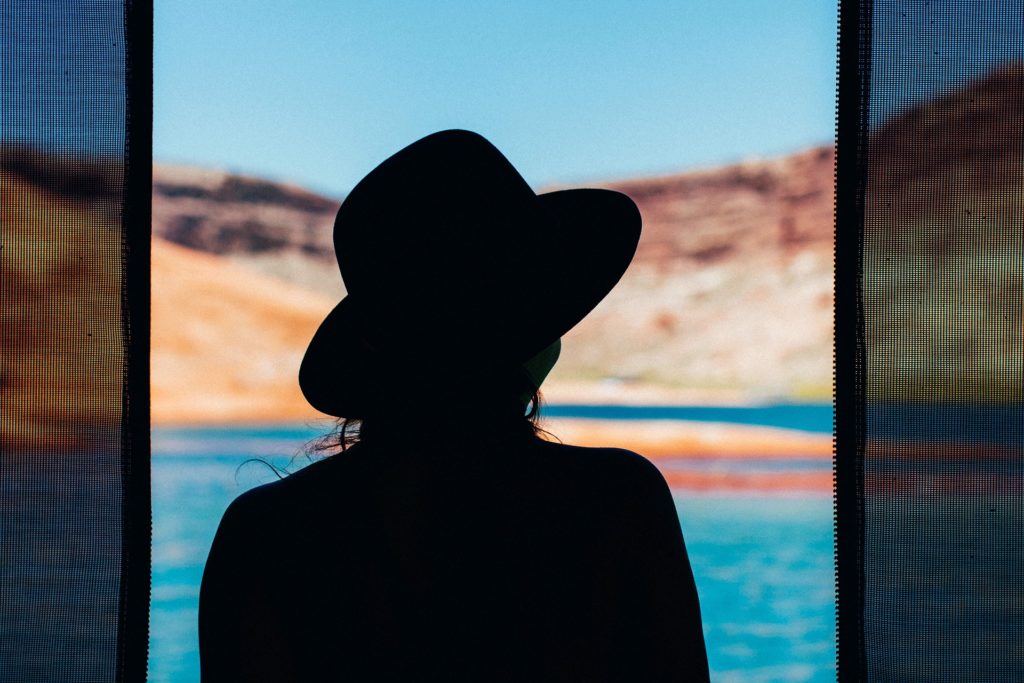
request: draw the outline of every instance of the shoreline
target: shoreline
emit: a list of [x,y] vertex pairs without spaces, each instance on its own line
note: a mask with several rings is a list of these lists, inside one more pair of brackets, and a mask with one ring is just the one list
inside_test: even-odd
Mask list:
[[[286,390],[270,391],[256,396],[250,387],[238,387],[228,392],[222,387],[207,387],[204,392],[181,392],[155,386],[152,399],[152,424],[162,426],[185,427],[212,425],[238,425],[294,423],[335,419],[313,409],[302,397],[297,384],[291,381]],[[832,395],[799,395],[759,393],[740,389],[687,388],[618,380],[580,381],[571,380],[553,381],[549,379],[542,388],[542,416],[545,406],[566,405],[594,406],[659,407],[693,406],[746,408],[783,404],[820,404],[832,402]]]
[[769,460],[813,459],[831,460],[833,445],[832,435],[789,429],[718,422],[704,422],[681,420],[592,420],[576,418],[551,418],[543,420],[540,425],[565,442],[586,447],[615,447],[634,451],[652,460],[667,458]]
[[[583,447],[621,448],[634,451],[653,461],[668,458],[750,460],[790,460],[799,459],[832,460],[832,435],[791,429],[730,423],[683,420],[625,420],[574,418],[546,418],[541,420],[540,427],[551,435],[543,438]],[[308,428],[312,431],[329,431],[334,423],[333,419],[321,416],[303,420],[267,422],[251,420],[206,422],[153,423],[151,428],[165,430],[212,429],[269,429]]]
[[[832,456],[832,435],[788,429],[717,422],[702,422],[683,420],[615,420],[572,418],[545,418],[539,425],[553,436],[545,438],[583,447],[623,448],[638,453],[652,462],[661,472],[670,488],[675,492],[792,495],[829,494],[833,491]],[[178,429],[303,429],[328,431],[333,422],[331,418],[322,416],[304,420],[272,423],[249,421],[175,425],[155,423],[153,428],[171,431]],[[773,464],[791,465],[800,462],[810,464],[813,469],[771,469]],[[714,462],[733,464],[716,470]]]
[[796,495],[815,494],[831,494],[834,489],[834,479],[832,471],[786,472],[727,472],[669,471],[659,468],[670,488],[676,492],[737,493],[792,494]]

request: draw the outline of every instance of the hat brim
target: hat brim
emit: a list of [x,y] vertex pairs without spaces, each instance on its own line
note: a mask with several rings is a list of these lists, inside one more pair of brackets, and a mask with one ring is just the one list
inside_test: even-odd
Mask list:
[[415,392],[473,372],[482,365],[516,367],[553,343],[583,319],[618,282],[633,257],[639,239],[641,219],[635,204],[622,193],[599,189],[571,189],[536,195],[536,217],[542,224],[529,231],[540,239],[524,251],[520,283],[516,283],[517,296],[494,303],[501,315],[490,316],[452,315],[446,301],[428,304],[427,318],[436,313],[438,325],[418,325],[416,334],[403,341],[403,367],[396,372],[393,354],[382,354],[368,342],[360,303],[349,295],[334,308],[319,327],[306,352],[299,371],[300,388],[308,402],[320,412],[339,417],[362,418],[396,399],[395,392]]

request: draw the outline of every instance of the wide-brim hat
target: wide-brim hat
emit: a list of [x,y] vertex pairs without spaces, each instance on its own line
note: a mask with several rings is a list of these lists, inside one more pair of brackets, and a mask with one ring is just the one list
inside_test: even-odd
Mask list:
[[600,189],[575,189],[536,194],[500,151],[480,135],[462,130],[447,130],[427,136],[391,156],[360,181],[341,204],[334,225],[334,246],[347,295],[322,322],[308,347],[299,372],[300,388],[312,406],[329,415],[360,419],[387,410],[391,404],[425,401],[442,389],[451,393],[479,391],[484,384],[508,373],[547,348],[585,317],[618,282],[635,253],[642,221],[634,202],[622,193]]

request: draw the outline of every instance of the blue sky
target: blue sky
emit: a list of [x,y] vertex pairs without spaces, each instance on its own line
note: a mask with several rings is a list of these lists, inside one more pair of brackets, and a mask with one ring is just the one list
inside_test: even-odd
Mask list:
[[456,127],[474,129],[493,141],[535,187],[557,182],[598,181],[663,173],[788,152],[833,140],[836,7],[830,0],[704,0],[477,1],[417,0],[313,2],[157,0],[155,9],[154,156],[158,162],[194,163],[295,182],[340,196],[390,153],[432,131]]

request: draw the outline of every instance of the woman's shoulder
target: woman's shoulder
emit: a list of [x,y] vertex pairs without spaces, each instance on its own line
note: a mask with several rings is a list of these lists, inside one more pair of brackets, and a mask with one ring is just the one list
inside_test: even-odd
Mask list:
[[600,463],[607,466],[634,467],[642,468],[651,463],[648,459],[637,453],[627,449],[615,447],[598,447],[569,444],[558,441],[538,440],[537,444],[539,448],[557,457],[582,460],[592,463]]
[[612,447],[587,447],[548,441],[542,441],[539,450],[543,456],[561,460],[568,466],[576,470],[587,471],[604,480],[612,482],[619,486],[648,489],[652,487],[661,488],[666,486],[665,479],[654,463],[642,455],[628,449]]
[[[293,518],[319,514],[328,500],[331,505],[358,505],[369,480],[380,475],[378,461],[386,458],[384,453],[362,453],[359,445],[349,451],[313,462],[279,480],[258,486],[239,495],[231,504],[225,514],[225,520],[269,528]],[[617,497],[648,496],[654,491],[668,489],[664,477],[651,461],[634,451],[612,447],[587,447],[537,439],[529,447],[508,455],[500,469],[510,480],[525,476],[538,486],[545,480],[570,487],[578,493],[588,490],[596,493],[603,492]],[[493,457],[497,454],[480,452],[475,457]]]
[[330,461],[334,458],[326,458],[311,463],[274,481],[257,486],[241,493],[229,504],[224,516],[225,520],[255,524],[271,524],[275,520],[280,520],[282,515],[295,508],[297,502],[308,500],[314,488],[321,488],[325,482],[326,475],[332,467]]

